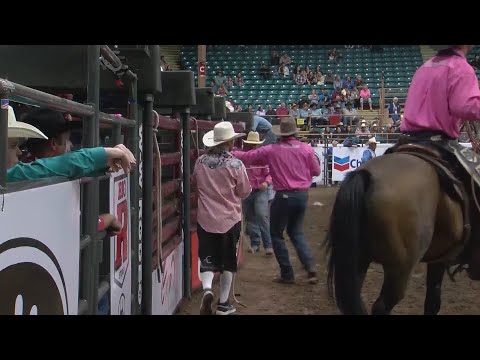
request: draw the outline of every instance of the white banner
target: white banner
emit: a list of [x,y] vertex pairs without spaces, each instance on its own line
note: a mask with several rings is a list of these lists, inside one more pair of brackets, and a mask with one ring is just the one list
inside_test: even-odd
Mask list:
[[0,194],[0,203],[4,201],[4,211],[0,212],[0,314],[21,315],[77,315],[78,309],[80,226],[80,189],[79,180],[6,194],[3,200]]
[[182,298],[183,294],[183,250],[184,244],[182,241],[169,256],[165,259],[163,264],[164,272],[160,276],[160,282],[158,281],[157,270],[152,272],[152,315],[172,315]]
[[314,183],[318,185],[323,185],[324,183],[324,178],[323,180],[325,165],[325,153],[323,152],[327,151],[323,145],[321,146],[313,147],[315,154],[319,160],[320,162],[320,175],[315,177],[312,179],[312,183]]
[[116,216],[122,225],[122,229],[119,235],[110,238],[110,258],[111,310],[111,315],[131,315],[131,230],[130,207],[130,177],[124,174],[123,169],[110,177],[110,213]]
[[[368,147],[365,146],[361,147],[344,147],[339,146],[333,147],[332,158],[332,181],[343,181],[346,174],[360,166],[363,153]],[[385,151],[389,148],[395,144],[378,144],[375,152],[377,157],[383,155]]]

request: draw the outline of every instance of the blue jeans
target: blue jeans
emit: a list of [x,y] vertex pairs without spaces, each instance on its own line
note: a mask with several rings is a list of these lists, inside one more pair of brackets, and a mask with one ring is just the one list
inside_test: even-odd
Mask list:
[[251,246],[260,246],[260,241],[262,240],[264,248],[271,248],[272,244],[270,232],[270,221],[268,199],[268,191],[257,191],[252,193],[243,201],[246,224],[246,230],[247,234],[250,238]]
[[294,279],[294,275],[293,268],[290,262],[288,252],[283,235],[285,228],[290,238],[300,260],[306,271],[315,271],[315,263],[312,252],[305,238],[303,229],[304,217],[307,205],[308,195],[308,191],[281,191],[276,193],[275,197],[271,206],[271,212],[270,223],[271,235],[275,256],[280,266],[281,277],[286,280]]

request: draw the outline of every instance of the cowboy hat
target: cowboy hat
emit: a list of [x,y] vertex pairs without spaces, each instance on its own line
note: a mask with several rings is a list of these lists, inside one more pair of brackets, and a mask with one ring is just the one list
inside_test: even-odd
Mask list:
[[49,138],[45,135],[38,129],[32,125],[22,122],[17,121],[13,108],[10,106],[8,106],[8,138],[30,138],[45,139]]
[[368,140],[368,144],[378,144],[378,142],[377,142],[375,137],[373,137]]
[[260,141],[260,137],[258,132],[252,131],[251,130],[248,134],[247,139],[242,141],[247,144],[252,144],[257,145],[262,144],[265,140]]
[[280,125],[276,125],[272,127],[272,131],[274,135],[281,136],[288,136],[296,134],[298,130],[295,119],[291,117],[285,117],[281,119]]
[[216,124],[213,130],[206,133],[203,137],[203,142],[206,147],[213,147],[232,140],[245,136],[247,134],[241,133],[237,133],[235,132],[231,123],[226,121],[223,121]]

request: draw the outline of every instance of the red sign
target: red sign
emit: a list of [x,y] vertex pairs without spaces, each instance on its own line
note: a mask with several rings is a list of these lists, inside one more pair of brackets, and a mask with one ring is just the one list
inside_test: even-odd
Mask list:
[[199,76],[206,76],[206,67],[205,62],[199,62],[198,65],[198,72]]

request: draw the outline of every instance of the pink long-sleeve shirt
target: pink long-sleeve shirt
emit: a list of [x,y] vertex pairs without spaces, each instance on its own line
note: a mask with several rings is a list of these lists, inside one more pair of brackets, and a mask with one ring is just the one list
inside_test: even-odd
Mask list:
[[241,200],[247,197],[251,193],[251,188],[244,164],[238,159],[232,156],[230,152],[226,151],[220,154],[205,154],[198,158],[196,162],[193,174],[192,179],[198,191],[198,203],[197,222],[206,232],[224,234],[242,219],[242,205]]
[[250,164],[244,160],[243,162],[245,166],[252,190],[256,190],[260,188],[261,184],[265,183],[272,184],[272,178],[270,174],[269,167],[268,165],[258,165]]
[[310,145],[300,142],[292,136],[272,145],[263,146],[257,149],[246,152],[234,151],[233,155],[248,164],[255,165],[268,165],[272,179],[273,187],[275,191],[309,189],[312,183],[312,178],[320,174],[320,164],[318,159],[315,155],[313,149]]
[[462,51],[455,51],[458,56],[436,56],[429,60],[416,71],[409,89],[404,111],[404,117],[401,124],[401,132],[440,131],[452,138],[458,138],[463,120],[480,120],[480,93],[478,80],[472,67],[468,63]]

